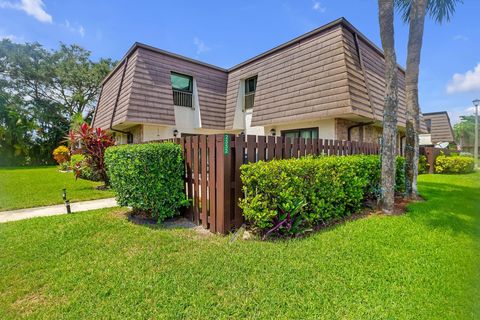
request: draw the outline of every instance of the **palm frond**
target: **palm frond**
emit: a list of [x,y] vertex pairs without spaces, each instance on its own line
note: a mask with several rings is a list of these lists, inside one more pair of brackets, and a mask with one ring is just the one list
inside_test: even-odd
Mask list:
[[[429,0],[427,6],[427,12],[429,16],[437,22],[442,23],[445,21],[449,22],[451,19],[455,11],[457,5],[463,4],[463,0]],[[404,22],[409,22],[410,18],[410,11],[412,7],[413,1],[411,0],[395,0],[395,7],[397,11],[401,16]]]

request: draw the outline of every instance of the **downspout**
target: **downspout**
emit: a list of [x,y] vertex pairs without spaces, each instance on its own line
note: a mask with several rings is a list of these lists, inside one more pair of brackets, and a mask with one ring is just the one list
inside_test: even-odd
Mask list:
[[350,141],[351,141],[351,129],[353,129],[357,127],[362,127],[376,123],[374,122],[376,121],[372,121],[370,122],[362,123],[354,125],[351,126],[347,128],[347,140]]
[[115,129],[113,129],[113,125],[114,119],[118,105],[119,99],[121,92],[121,88],[122,88],[125,75],[128,63],[129,57],[127,56],[125,60],[121,78],[115,102],[111,120],[110,123],[110,130],[116,132],[122,133],[127,135],[127,141],[128,141],[131,134],[130,132],[123,131]]

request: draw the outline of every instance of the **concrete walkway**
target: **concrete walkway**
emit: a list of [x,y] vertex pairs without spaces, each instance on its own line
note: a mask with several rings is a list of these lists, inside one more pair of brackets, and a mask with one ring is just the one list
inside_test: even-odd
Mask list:
[[[0,223],[6,222],[26,219],[36,217],[59,215],[67,213],[65,205],[63,204],[59,205],[47,206],[30,208],[8,211],[0,211]],[[91,210],[114,207],[118,205],[115,198],[108,198],[104,199],[76,202],[70,204],[72,213],[83,211]]]

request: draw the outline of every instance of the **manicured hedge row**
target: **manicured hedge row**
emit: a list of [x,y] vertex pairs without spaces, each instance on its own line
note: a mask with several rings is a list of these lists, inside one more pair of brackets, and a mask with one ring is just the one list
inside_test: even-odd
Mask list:
[[[309,157],[298,159],[278,160],[242,165],[241,170],[241,176],[243,184],[244,198],[240,204],[246,219],[256,227],[263,230],[270,228],[288,215],[284,208],[295,208],[302,204],[296,215],[300,216],[301,224],[308,226],[348,215],[361,209],[364,201],[367,197],[376,197],[378,193],[380,180],[380,161],[379,156],[369,156],[357,155],[355,156],[345,156]],[[396,188],[400,193],[405,191],[405,181],[404,158],[397,158],[397,175]]]
[[123,206],[128,206],[149,213],[160,221],[168,217],[172,217],[178,213],[180,207],[187,204],[184,192],[184,164],[180,145],[169,143],[157,143],[153,144],[125,145],[110,147],[105,151],[105,162],[111,186],[116,193],[118,203]]
[[456,174],[469,173],[474,171],[474,158],[467,156],[459,156],[457,155],[453,156],[449,156],[441,155],[436,158],[435,163],[435,173],[452,173]]

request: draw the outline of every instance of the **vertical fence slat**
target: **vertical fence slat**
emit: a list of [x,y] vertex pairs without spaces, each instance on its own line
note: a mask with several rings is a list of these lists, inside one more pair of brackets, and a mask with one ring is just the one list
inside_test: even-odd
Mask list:
[[306,156],[305,155],[305,138],[300,137],[299,140],[299,149],[300,157]]
[[194,191],[194,204],[193,208],[194,212],[194,220],[196,224],[199,224],[200,219],[199,206],[199,154],[199,150],[198,146],[199,138],[198,136],[193,136],[192,140],[193,148],[193,169]]
[[208,141],[209,173],[209,214],[210,232],[217,232],[216,225],[216,166],[216,144],[215,135],[208,135]]
[[306,155],[311,155],[313,154],[312,149],[312,140],[311,138],[307,138],[306,141]]
[[258,160],[265,160],[265,153],[266,141],[266,137],[264,136],[258,136]]
[[285,146],[284,151],[284,158],[287,159],[291,157],[291,147],[292,149],[291,139],[287,137],[285,137],[284,140],[285,140],[284,143]]
[[282,159],[283,155],[283,137],[279,136],[276,138],[275,151],[275,158],[278,159]]
[[208,225],[207,201],[207,141],[205,135],[201,135],[199,138],[200,150],[201,172],[201,216],[202,226],[207,229]]
[[312,139],[312,154],[316,156],[318,155],[318,139]]
[[293,139],[292,156],[293,158],[297,158],[300,156],[298,155],[299,149],[299,139],[298,137],[294,137]]
[[268,136],[267,139],[267,160],[271,160],[274,158],[275,144],[275,136]]
[[247,138],[247,158],[248,162],[256,162],[255,157],[256,159],[256,136],[254,135],[248,135]]
[[[193,193],[192,186],[193,188],[192,175],[192,150],[191,137],[186,137],[185,141],[186,155],[186,170],[187,192],[187,196],[192,202],[193,200]],[[192,221],[193,219],[193,203],[191,203],[187,210],[187,215]]]
[[[239,136],[235,137],[235,180],[235,197],[234,201],[235,201],[234,217],[235,223],[235,227],[239,227],[243,221],[241,209],[238,205],[238,199],[243,195],[241,190],[242,186],[240,175],[240,166],[244,163],[244,159],[245,155],[244,148],[245,141],[244,140],[244,134]],[[247,140],[249,136],[248,135]]]

